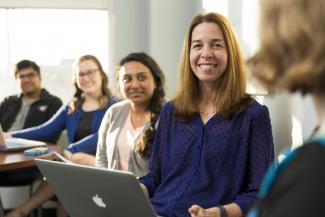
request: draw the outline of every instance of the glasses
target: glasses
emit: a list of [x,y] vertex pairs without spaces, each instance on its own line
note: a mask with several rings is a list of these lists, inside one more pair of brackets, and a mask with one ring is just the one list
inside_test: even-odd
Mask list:
[[31,79],[33,78],[36,77],[37,74],[34,70],[34,72],[30,72],[25,74],[19,74],[17,77],[21,80],[26,79],[24,78]]
[[84,72],[77,72],[77,74],[76,74],[78,78],[82,78],[86,76],[89,78],[94,78],[96,72],[100,70],[98,69],[91,69],[93,70],[88,70]]

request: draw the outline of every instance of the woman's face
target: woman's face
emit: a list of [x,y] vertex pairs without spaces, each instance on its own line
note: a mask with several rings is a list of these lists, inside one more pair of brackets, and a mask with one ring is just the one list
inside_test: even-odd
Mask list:
[[227,50],[226,45],[222,31],[218,25],[214,23],[201,23],[194,28],[192,32],[192,38],[190,50],[190,62],[191,68],[195,75],[201,83],[213,84],[220,78],[225,71],[227,67]]
[[97,65],[94,61],[90,60],[86,60],[79,63],[76,69],[76,74],[75,74],[77,86],[86,94],[97,96],[101,94],[102,78],[101,73]]
[[153,95],[155,89],[155,85],[153,76],[149,68],[139,62],[135,61],[131,61],[124,64],[121,68],[119,72],[119,85],[122,93],[124,97],[128,99],[136,105],[148,105]]

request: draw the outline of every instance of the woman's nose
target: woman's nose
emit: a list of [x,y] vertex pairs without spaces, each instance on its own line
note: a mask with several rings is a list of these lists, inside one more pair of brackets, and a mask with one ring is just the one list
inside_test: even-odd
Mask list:
[[138,88],[140,85],[140,83],[137,79],[133,79],[131,82],[131,88]]
[[204,58],[211,58],[213,56],[212,51],[212,49],[208,46],[204,46],[202,50],[201,57]]

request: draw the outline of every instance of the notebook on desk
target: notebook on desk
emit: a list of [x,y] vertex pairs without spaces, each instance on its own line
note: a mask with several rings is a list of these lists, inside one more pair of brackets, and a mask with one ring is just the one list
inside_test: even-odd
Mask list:
[[13,151],[19,151],[36,147],[45,146],[46,146],[46,143],[44,142],[31,140],[19,138],[13,138],[15,137],[8,138],[4,138],[2,129],[0,124],[0,152]]
[[35,159],[36,164],[44,176],[71,217],[87,217],[91,216],[100,217],[131,217],[157,217],[149,201],[141,189],[137,179],[133,174],[127,172],[115,171],[66,163],[54,161],[50,161],[39,159]]

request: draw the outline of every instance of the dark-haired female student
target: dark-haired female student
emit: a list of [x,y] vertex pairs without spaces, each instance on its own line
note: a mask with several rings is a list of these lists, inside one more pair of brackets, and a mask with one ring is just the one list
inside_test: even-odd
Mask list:
[[150,157],[153,144],[156,132],[156,126],[159,116],[161,108],[165,100],[164,84],[165,80],[163,72],[153,58],[144,53],[131,53],[120,61],[120,67],[118,74],[119,85],[122,95],[127,99],[112,106],[107,112],[102,122],[99,132],[99,138],[96,157],[96,165],[97,167],[129,171],[133,172],[137,176],[144,176],[148,171],[148,161]]

